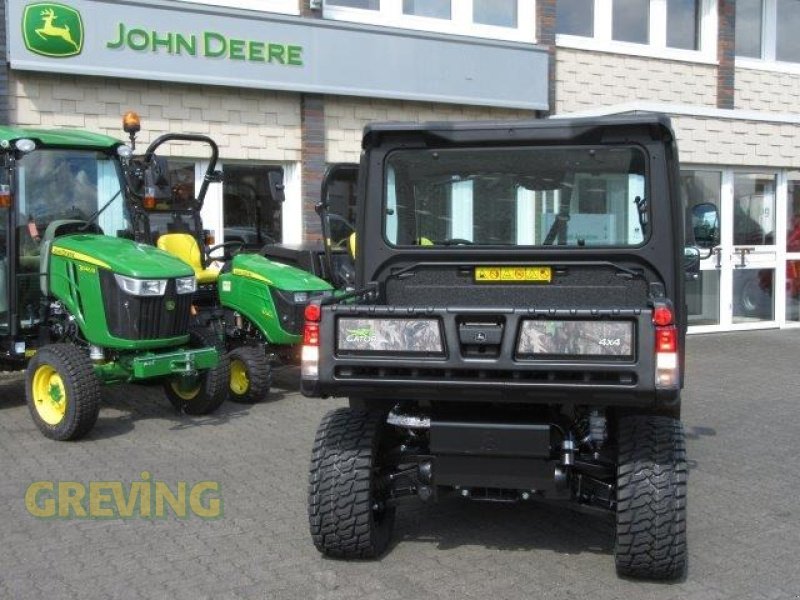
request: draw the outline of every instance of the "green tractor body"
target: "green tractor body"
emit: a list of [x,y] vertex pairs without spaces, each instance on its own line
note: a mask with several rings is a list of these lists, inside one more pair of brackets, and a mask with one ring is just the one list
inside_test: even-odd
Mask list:
[[[168,251],[190,266],[198,279],[198,290],[193,299],[196,325],[206,328],[223,341],[231,361],[231,399],[243,402],[253,402],[263,399],[269,391],[272,361],[298,363],[302,339],[303,313],[308,301],[334,295],[332,284],[307,271],[251,253],[244,242],[231,241],[215,246],[207,244],[201,214],[208,185],[221,180],[221,174],[215,170],[219,151],[213,139],[201,135],[168,134],[153,141],[142,156],[131,159],[124,170],[129,192],[125,197],[135,240]],[[168,161],[155,153],[161,146],[171,142],[192,143],[205,147],[210,153],[203,183],[196,193],[173,178]],[[272,198],[282,197],[282,183],[270,180]],[[223,250],[223,256],[217,256],[217,250]]]
[[243,254],[233,257],[231,272],[221,274],[218,281],[219,298],[222,305],[241,314],[256,326],[265,339],[274,345],[295,345],[300,343],[304,319],[303,312],[310,295],[320,296],[330,294],[332,287],[326,282],[305,271],[252,254]]
[[0,268],[0,359],[19,363],[29,360],[25,393],[35,422],[44,435],[58,440],[77,439],[89,431],[97,418],[100,384],[163,378],[165,390],[173,404],[195,415],[213,411],[226,398],[228,367],[211,340],[190,331],[193,292],[197,289],[193,269],[166,252],[127,239],[103,235],[103,229],[124,230],[128,223],[122,208],[123,184],[120,158],[126,148],[112,138],[79,132],[0,129]]

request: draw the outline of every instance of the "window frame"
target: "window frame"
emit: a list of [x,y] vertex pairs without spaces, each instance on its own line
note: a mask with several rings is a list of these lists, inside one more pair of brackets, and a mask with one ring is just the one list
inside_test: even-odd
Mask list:
[[535,0],[517,0],[517,28],[474,23],[472,19],[473,11],[473,0],[451,0],[451,19],[444,19],[403,14],[403,0],[380,0],[380,8],[376,10],[331,5],[325,0],[323,3],[323,18],[328,19],[438,33],[529,43],[536,43],[536,34],[535,27],[536,9]]
[[196,4],[210,5],[217,7],[236,8],[255,11],[291,15],[299,15],[299,5],[297,0],[178,0],[182,2],[190,2]]
[[735,65],[739,67],[800,74],[800,61],[796,62],[782,61],[777,60],[777,0],[762,0],[761,58],[735,56]]
[[556,33],[556,46],[561,47],[613,53],[708,64],[717,64],[717,42],[718,20],[717,4],[715,0],[698,0],[700,24],[698,29],[699,41],[699,49],[695,50],[667,47],[667,0],[650,0],[649,15],[649,42],[645,44],[617,41],[612,38],[612,30],[613,0],[594,0],[594,18],[593,37]]

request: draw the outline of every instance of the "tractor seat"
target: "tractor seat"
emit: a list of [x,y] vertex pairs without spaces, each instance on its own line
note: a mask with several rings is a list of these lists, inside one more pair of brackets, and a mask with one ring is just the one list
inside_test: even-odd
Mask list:
[[192,235],[185,233],[168,233],[160,236],[157,241],[157,247],[175,256],[190,265],[194,270],[198,285],[203,285],[216,283],[219,273],[217,269],[203,267],[201,252],[198,242]]

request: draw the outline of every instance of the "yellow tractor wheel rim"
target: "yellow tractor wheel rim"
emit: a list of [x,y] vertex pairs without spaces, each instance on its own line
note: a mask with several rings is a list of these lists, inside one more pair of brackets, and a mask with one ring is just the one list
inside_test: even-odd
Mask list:
[[231,365],[230,388],[233,393],[239,395],[245,395],[249,389],[250,385],[245,364],[240,360],[232,360]]
[[32,391],[35,408],[40,418],[49,425],[58,425],[65,417],[68,401],[65,387],[62,379],[54,367],[47,365],[40,365],[33,374]]
[[179,381],[171,381],[170,386],[172,390],[177,396],[183,400],[190,401],[195,399],[199,394],[201,390],[201,383],[197,383],[197,385],[191,388],[182,387]]

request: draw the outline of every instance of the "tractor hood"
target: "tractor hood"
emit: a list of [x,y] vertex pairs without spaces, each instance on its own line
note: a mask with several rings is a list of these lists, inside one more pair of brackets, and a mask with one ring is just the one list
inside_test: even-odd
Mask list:
[[108,269],[115,273],[141,279],[160,279],[191,276],[195,273],[191,267],[181,260],[161,250],[125,239],[93,234],[80,234],[60,237],[54,241],[51,253]]
[[236,275],[260,280],[279,290],[292,292],[299,291],[321,291],[332,290],[332,286],[325,281],[307,272],[291,266],[269,260],[259,255],[249,254],[242,254],[234,257],[232,264],[232,273]]

